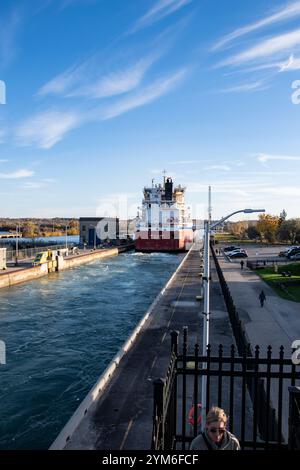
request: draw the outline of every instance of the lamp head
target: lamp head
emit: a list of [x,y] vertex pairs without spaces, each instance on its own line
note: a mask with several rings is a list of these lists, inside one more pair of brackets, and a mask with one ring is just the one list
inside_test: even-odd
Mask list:
[[244,209],[244,211],[242,212],[246,213],[250,213],[261,212],[265,212],[265,209]]

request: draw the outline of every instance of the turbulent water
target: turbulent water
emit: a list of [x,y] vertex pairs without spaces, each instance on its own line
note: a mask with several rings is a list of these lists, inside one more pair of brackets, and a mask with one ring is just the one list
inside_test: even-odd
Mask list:
[[182,259],[182,255],[125,253],[117,257],[99,261],[60,273],[54,273],[41,279],[0,291],[0,339],[6,342],[6,365],[0,365],[0,449],[43,449],[49,446],[131,332]]

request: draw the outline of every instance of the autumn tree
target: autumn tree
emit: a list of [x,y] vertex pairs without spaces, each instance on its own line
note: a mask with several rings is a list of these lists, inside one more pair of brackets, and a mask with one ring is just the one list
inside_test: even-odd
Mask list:
[[245,235],[246,231],[248,227],[248,222],[246,221],[240,221],[236,222],[232,222],[227,224],[228,230],[231,234],[239,238],[243,238]]
[[254,240],[260,237],[260,234],[255,225],[251,225],[247,228],[246,233],[247,235],[250,240]]
[[299,218],[295,219],[284,220],[280,226],[279,230],[278,231],[278,237],[280,240],[290,242],[291,244],[295,244],[296,242],[300,242],[300,220]]
[[38,225],[31,221],[29,221],[25,224],[24,225],[23,232],[23,236],[29,238],[34,237],[39,235],[39,232]]
[[256,226],[257,230],[259,233],[261,240],[266,239],[268,242],[273,243],[276,239],[276,237],[280,222],[280,218],[278,216],[274,216],[270,214],[261,214],[260,216],[259,214],[259,219]]

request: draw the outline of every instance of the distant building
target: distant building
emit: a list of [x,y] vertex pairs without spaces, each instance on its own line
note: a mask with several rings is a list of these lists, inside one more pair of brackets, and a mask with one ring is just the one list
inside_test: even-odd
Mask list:
[[18,232],[12,232],[4,231],[0,231],[0,238],[21,238],[22,236],[22,234]]
[[85,245],[89,247],[97,247],[102,243],[106,241],[115,242],[119,239],[119,218],[93,217],[82,217],[79,219],[80,229],[80,244]]

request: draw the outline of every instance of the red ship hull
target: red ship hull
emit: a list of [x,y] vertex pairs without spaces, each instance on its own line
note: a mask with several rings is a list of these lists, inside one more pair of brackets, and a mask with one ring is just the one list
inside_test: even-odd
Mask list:
[[[142,233],[138,232],[136,233],[135,250],[141,252],[180,252],[187,251],[193,241],[193,230],[183,230],[179,232],[162,232],[162,235],[158,232],[151,232],[150,237],[147,232]],[[171,236],[174,234],[174,237]]]

